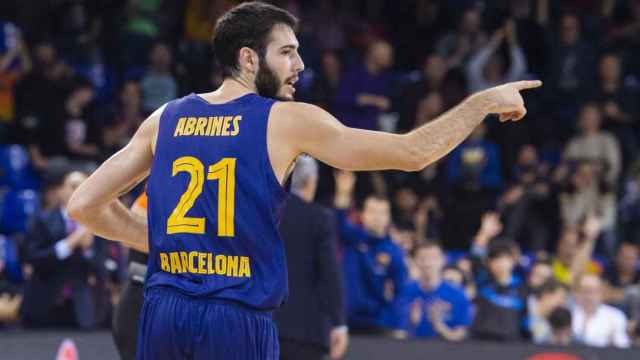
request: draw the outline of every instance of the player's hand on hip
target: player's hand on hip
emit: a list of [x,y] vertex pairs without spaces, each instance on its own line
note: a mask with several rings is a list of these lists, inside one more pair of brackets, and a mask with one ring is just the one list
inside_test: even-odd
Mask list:
[[488,104],[490,113],[498,114],[501,122],[512,120],[515,121],[522,119],[526,115],[527,111],[522,97],[520,92],[524,90],[536,88],[541,86],[542,82],[538,80],[529,81],[521,81],[513,82],[487,89],[483,94]]

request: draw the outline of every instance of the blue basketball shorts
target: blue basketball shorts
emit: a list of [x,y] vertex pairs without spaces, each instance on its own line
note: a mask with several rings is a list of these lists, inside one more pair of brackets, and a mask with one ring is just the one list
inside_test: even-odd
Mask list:
[[254,310],[235,303],[220,300],[195,298],[180,293],[176,290],[168,288],[147,289],[140,319],[137,352],[137,360],[255,360],[279,360],[279,349],[277,331],[270,312]]

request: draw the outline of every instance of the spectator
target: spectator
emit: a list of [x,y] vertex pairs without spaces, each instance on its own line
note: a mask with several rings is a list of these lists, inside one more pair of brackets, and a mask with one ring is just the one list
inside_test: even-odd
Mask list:
[[485,139],[486,131],[486,125],[480,124],[472,133],[469,138],[452,151],[449,157],[447,165],[449,183],[469,189],[496,191],[502,184],[502,178],[500,170],[500,155],[498,147],[494,143],[489,140]]
[[541,344],[549,344],[553,342],[554,336],[553,328],[549,322],[549,318],[553,311],[566,302],[566,290],[560,283],[553,279],[549,279],[535,290],[534,295],[528,302],[528,326],[534,343]]
[[[637,46],[638,34],[638,24],[640,24],[640,3],[635,0],[628,0],[626,1],[608,1],[608,6],[604,14],[605,19],[610,23],[610,27],[608,33],[607,43],[617,48],[624,47]],[[636,61],[634,65],[638,64]]]
[[[321,1],[314,4],[315,6],[310,7],[307,24],[315,30],[314,34],[310,37],[309,42],[316,43],[308,45],[322,49],[336,50],[345,48],[348,37],[344,24],[346,16],[339,10],[339,5],[344,5],[328,1]],[[322,32],[317,30],[322,28]]]
[[[0,330],[6,325],[18,322],[18,311],[22,301],[22,297],[19,284],[13,279],[8,274],[7,268],[15,265],[20,266],[18,259],[11,259],[8,249],[11,240],[1,235],[0,236]],[[9,264],[13,262],[14,264]]]
[[95,121],[90,120],[87,108],[94,96],[94,92],[90,83],[83,79],[79,79],[63,103],[58,105],[54,112],[47,118],[46,122],[40,124],[36,130],[35,138],[30,142],[29,149],[33,163],[38,169],[43,171],[50,167],[50,162],[59,162],[65,157],[69,157],[75,161],[95,161],[100,157],[99,140],[100,132]]
[[588,43],[581,38],[581,26],[579,16],[568,12],[560,17],[558,32],[548,53],[550,57],[547,63],[547,74],[545,82],[549,91],[553,94],[555,108],[564,117],[569,117],[575,114],[577,104],[581,103],[588,95],[588,91],[594,82],[595,60],[593,45]]
[[[385,6],[385,17],[387,22],[385,26],[385,33],[389,34],[395,47],[397,55],[397,66],[401,69],[411,69],[421,65],[417,61],[421,61],[427,54],[434,53],[436,45],[441,36],[441,32],[450,21],[444,10],[445,4],[438,1],[429,0],[417,2],[406,3],[401,6]],[[421,42],[422,46],[415,46],[414,38],[416,34],[420,34]],[[406,21],[397,21],[397,19],[402,19]]]
[[183,24],[184,30],[184,38],[182,39],[178,48],[178,62],[184,65],[183,71],[186,82],[185,87],[195,92],[202,92],[209,91],[210,87],[210,80],[202,74],[211,72],[212,64],[210,39],[212,35],[216,20],[224,13],[226,4],[224,2],[201,0],[189,0],[183,2],[184,10]]
[[411,186],[405,185],[400,185],[394,193],[392,213],[393,215],[393,222],[396,224],[414,224],[414,217],[418,208],[419,202],[419,198],[415,190]]
[[[522,324],[526,311],[526,290],[523,282],[513,273],[516,263],[513,251],[513,245],[504,240],[494,240],[489,247],[486,262],[486,269],[488,276],[477,276],[478,282],[478,292],[476,300],[476,315],[470,330],[474,339],[501,341],[514,341],[522,338]],[[476,259],[476,262],[482,262],[484,259]]]
[[554,278],[553,273],[553,269],[550,262],[547,260],[536,260],[533,264],[529,273],[527,284],[529,290],[534,292],[541,286],[550,280]]
[[78,225],[67,217],[65,206],[74,191],[87,176],[80,172],[73,171],[67,173],[59,180],[58,195],[58,206],[54,209],[43,212],[32,219],[27,231],[26,242],[26,259],[33,267],[33,273],[24,290],[24,299],[20,311],[23,323],[27,327],[73,327],[87,329],[92,328],[96,325],[95,302],[89,280],[93,265],[92,256],[93,234]]
[[637,90],[626,84],[622,77],[621,60],[619,55],[613,53],[609,53],[601,56],[599,67],[599,80],[598,85],[593,96],[593,100],[599,104],[602,110],[604,121],[604,128],[612,133],[616,138],[621,147],[622,159],[622,168],[627,168],[627,166],[635,157],[639,147],[636,128],[636,118],[638,114],[638,108],[635,102],[639,95]]
[[453,265],[448,265],[443,268],[442,275],[443,281],[444,281],[450,284],[458,287],[464,291],[465,287],[466,280],[464,274],[457,266]]
[[444,101],[442,95],[438,92],[434,91],[426,94],[418,103],[417,108],[415,114],[415,118],[410,128],[407,128],[407,130],[411,130],[420,126],[433,120],[444,112]]
[[552,337],[547,343],[548,345],[561,346],[566,346],[571,345],[574,341],[572,331],[572,314],[570,310],[565,307],[561,306],[556,308],[549,314],[548,321],[551,328]]
[[437,198],[433,193],[424,197],[414,214],[413,222],[414,224],[416,241],[420,242],[427,239],[437,239],[441,237],[440,230],[441,228],[442,212]]
[[478,226],[478,221],[485,212],[494,207],[496,195],[502,184],[499,147],[489,140],[485,139],[486,128],[485,124],[480,124],[472,133],[470,137],[452,151],[447,160],[447,185],[451,187],[449,200],[445,207],[445,220],[446,226],[444,236],[451,248],[469,248],[468,240],[472,237]]
[[539,162],[536,148],[531,145],[523,145],[520,151],[514,171],[514,182],[502,196],[499,203],[502,209],[502,213],[505,219],[505,236],[514,239],[518,239],[519,243],[531,251],[545,251],[549,241],[548,201],[550,197],[550,188],[547,177],[547,166]]
[[21,143],[28,143],[37,139],[37,129],[48,125],[49,117],[64,99],[68,91],[67,87],[73,75],[73,70],[59,59],[57,51],[53,44],[47,41],[40,41],[33,46],[34,64],[33,70],[20,80],[16,85],[15,92],[17,141]]
[[[449,70],[444,58],[440,55],[434,53],[426,57],[422,66],[420,79],[415,82],[408,85],[404,91],[402,96],[403,102],[401,112],[401,130],[411,130],[417,123],[423,123],[433,118],[446,108],[449,108],[459,102],[464,97],[466,89],[462,77],[457,75],[457,73]],[[434,109],[439,108],[439,110],[426,111],[432,115],[427,119],[424,115],[420,116],[414,114],[419,111],[422,102],[429,98],[430,109]],[[439,98],[439,106],[435,107],[433,97],[436,93]],[[426,108],[421,111],[425,112]],[[421,119],[420,122],[416,119]]]
[[17,322],[18,318],[18,313],[19,309],[22,299],[22,295],[15,295],[2,291],[0,294],[0,330],[3,324],[8,324]]
[[562,222],[567,226],[577,226],[581,220],[591,215],[599,218],[600,228],[600,248],[603,254],[612,257],[616,243],[615,223],[616,225],[616,212],[615,195],[607,188],[607,184],[599,181],[595,167],[591,161],[581,161],[577,166],[575,173],[571,177],[571,182],[566,190],[560,194],[560,206]]
[[407,276],[407,271],[404,261],[404,253],[390,238],[388,232],[391,216],[389,200],[373,195],[365,198],[361,215],[362,225],[355,225],[347,219],[346,209],[350,206],[355,179],[355,174],[342,171],[336,173],[336,188],[335,205],[337,209],[337,225],[344,248],[344,272],[347,297],[347,312],[349,328],[356,332],[374,333],[384,331],[392,326],[393,302],[403,290]]
[[573,333],[578,342],[588,346],[602,347],[613,346],[622,348],[626,348],[630,346],[630,340],[627,334],[627,319],[623,312],[613,307],[602,303],[604,294],[603,284],[599,276],[593,275],[584,275],[577,280],[574,295],[576,299],[576,304],[572,311],[573,325]]
[[640,161],[636,161],[631,166],[618,207],[618,214],[621,237],[621,241],[637,243],[640,238]]
[[385,71],[393,64],[393,47],[385,41],[378,40],[371,43],[368,47],[364,62],[349,70],[342,76],[336,95],[335,102],[337,117],[348,126],[365,129],[378,129],[378,116],[391,109],[389,74]]
[[474,269],[474,262],[471,260],[476,260],[470,256],[465,256],[460,258],[455,262],[455,266],[462,274],[464,279],[463,281],[464,289],[465,293],[470,300],[475,300],[477,295],[476,276],[475,278],[474,270],[477,270],[477,261],[476,262],[476,268]]
[[582,226],[582,232],[576,227],[565,227],[562,231],[558,241],[555,256],[552,262],[554,277],[561,283],[567,286],[571,286],[576,278],[583,274],[601,274],[601,268],[596,262],[591,259],[596,240],[600,232],[600,225],[599,221],[596,217],[590,216]]
[[122,38],[124,62],[126,66],[138,66],[143,65],[139,62],[144,59],[151,46],[153,41],[160,35],[161,27],[161,13],[162,1],[131,0],[127,0],[125,12],[126,22]]
[[[468,63],[466,68],[469,92],[473,93],[504,83],[522,79],[527,69],[527,63],[523,52],[518,42],[514,20],[508,20],[504,27],[497,30],[493,35],[489,43],[473,54]],[[510,65],[506,72],[503,59],[496,52],[506,38],[509,47]]]
[[417,246],[414,251],[414,257],[420,277],[414,282],[409,283],[405,288],[403,293],[397,302],[398,310],[396,317],[399,321],[401,329],[407,330],[410,336],[424,339],[441,338],[450,341],[462,341],[466,336],[467,330],[471,322],[471,309],[469,301],[461,288],[447,283],[442,279],[442,271],[446,261],[445,257],[439,244],[431,242],[426,242]]
[[14,93],[14,89],[16,84],[22,76],[29,72],[31,68],[31,61],[21,31],[11,22],[0,21],[0,141],[9,143],[9,127],[13,126],[15,114]]
[[531,72],[537,74],[543,74],[546,59],[546,32],[540,20],[536,15],[540,14],[541,7],[548,6],[548,0],[531,1],[527,0],[516,0],[514,1],[509,1],[510,9],[510,15],[516,23],[517,32]]
[[282,360],[314,359],[321,360],[328,354],[335,360],[342,358],[347,349],[348,339],[344,301],[344,290],[339,269],[336,263],[336,229],[332,214],[325,209],[312,203],[316,189],[318,173],[317,161],[305,156],[297,159],[295,168],[292,174],[292,194],[288,198],[283,211],[282,221],[279,228],[284,243],[287,256],[287,268],[292,270],[288,274],[290,294],[286,304],[275,312],[275,319],[278,329]]
[[329,111],[333,110],[334,104],[334,100],[340,84],[342,63],[338,55],[335,51],[326,51],[322,54],[321,61],[321,67],[314,80],[311,89],[312,102],[318,105]]
[[436,47],[438,54],[444,58],[448,68],[451,69],[464,66],[465,62],[471,54],[475,53],[487,43],[487,37],[482,26],[482,17],[480,11],[476,8],[469,8],[464,11],[460,17],[456,31],[445,34],[438,43]]
[[109,155],[117,151],[129,142],[135,131],[144,120],[145,118],[143,114],[140,85],[135,80],[128,80],[122,85],[117,102],[111,112],[111,117],[105,125],[102,135],[102,142],[105,152]]
[[152,47],[149,57],[150,62],[148,71],[141,80],[140,85],[142,91],[143,105],[143,110],[148,114],[154,111],[177,96],[177,84],[175,79],[171,72],[172,61],[172,55],[170,47],[166,44],[162,43],[157,43]]
[[502,233],[503,225],[497,212],[488,212],[482,215],[480,227],[474,237],[471,249],[470,254],[478,259],[486,258],[489,243]]
[[600,129],[601,121],[601,112],[599,107],[592,102],[583,106],[579,118],[580,135],[571,138],[564,151],[564,157],[566,160],[587,159],[593,160],[599,164],[600,173],[604,175],[604,179],[611,185],[617,185],[618,180],[621,170],[621,158],[619,146],[617,140],[609,133]]
[[637,245],[630,243],[621,243],[618,248],[614,263],[604,272],[604,279],[606,283],[606,287],[605,298],[606,302],[624,311],[631,321],[637,324],[640,319],[640,272],[638,268],[640,256],[640,250]]
[[59,4],[55,10],[55,18],[60,21],[56,24],[57,30],[56,39],[59,48],[69,62],[74,65],[88,65],[93,61],[92,58],[100,57],[100,50],[97,43],[102,27],[100,19],[93,11],[100,11],[96,8],[92,8],[93,3],[77,2],[67,2]]
[[397,245],[407,254],[411,252],[417,244],[415,228],[412,223],[405,222],[403,223],[395,223],[392,225],[390,227],[389,233],[393,242]]
[[614,288],[623,288],[627,286],[640,283],[640,272],[638,268],[640,256],[640,250],[636,244],[626,242],[619,244],[615,261],[605,272],[604,277],[608,284]]

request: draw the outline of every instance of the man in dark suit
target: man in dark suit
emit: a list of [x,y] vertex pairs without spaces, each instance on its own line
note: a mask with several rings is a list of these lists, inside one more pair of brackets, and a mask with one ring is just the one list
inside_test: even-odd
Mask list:
[[341,359],[346,351],[348,342],[342,280],[336,261],[336,230],[332,213],[318,205],[312,203],[316,190],[318,174],[318,165],[312,158],[304,156],[299,158],[292,176],[291,185],[292,192],[286,203],[280,227],[281,236],[284,242],[286,253],[290,294],[284,306],[274,314],[279,333],[281,360],[321,360],[328,351],[331,359]]
[[26,327],[73,327],[85,329],[92,328],[96,325],[96,304],[89,281],[93,268],[93,234],[77,224],[67,216],[66,205],[72,193],[87,177],[83,172],[75,171],[57,174],[49,174],[53,188],[57,205],[36,215],[29,223],[26,238],[26,261],[33,266],[33,272],[24,289],[24,297],[20,312],[23,323]]

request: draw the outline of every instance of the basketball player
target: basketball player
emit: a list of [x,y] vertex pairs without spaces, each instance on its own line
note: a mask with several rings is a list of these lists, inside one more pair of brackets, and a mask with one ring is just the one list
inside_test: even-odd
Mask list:
[[[394,169],[416,171],[439,159],[461,142],[488,114],[498,114],[502,121],[522,119],[526,112],[520,90],[541,86],[540,81],[524,81],[507,84],[476,93],[451,110],[429,123],[403,135],[347,128],[320,107],[292,101],[299,73],[304,69],[294,31],[297,20],[285,10],[259,2],[248,2],[233,8],[217,21],[213,43],[214,52],[224,71],[224,81],[216,91],[203,94],[192,94],[166,104],[145,120],[129,143],[99,167],[75,192],[68,206],[70,216],[101,236],[149,253],[144,302],[139,328],[138,359],[185,359],[278,360],[277,334],[271,318],[271,311],[281,305],[287,294],[287,279],[283,248],[276,229],[280,207],[286,194],[281,187],[297,155],[306,153],[336,168],[355,170]],[[118,197],[148,176],[148,225],[119,202]]]

